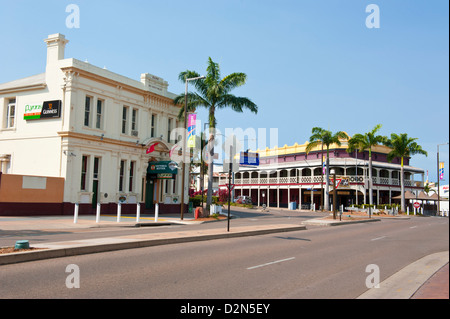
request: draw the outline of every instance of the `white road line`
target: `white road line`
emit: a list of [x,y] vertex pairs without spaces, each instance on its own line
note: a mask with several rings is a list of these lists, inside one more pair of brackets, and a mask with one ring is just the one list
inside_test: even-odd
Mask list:
[[383,237],[378,237],[370,240],[373,241],[379,240],[385,238],[386,238],[386,236],[381,236]]
[[268,265],[272,265],[273,264],[282,262],[291,260],[295,259],[295,257],[292,257],[284,259],[271,262],[255,266],[247,268],[247,270],[251,270],[257,268],[263,267]]
[[413,226],[411,227],[409,228],[411,229],[419,227],[417,226]]

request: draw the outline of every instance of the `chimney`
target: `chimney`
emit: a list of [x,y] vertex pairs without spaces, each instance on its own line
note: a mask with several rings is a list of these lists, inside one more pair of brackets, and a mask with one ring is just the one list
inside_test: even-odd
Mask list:
[[165,95],[167,92],[168,86],[168,82],[164,81],[164,79],[148,73],[143,73],[145,74],[141,74],[141,83],[143,83],[146,89],[155,93]]
[[55,63],[56,61],[64,59],[65,46],[69,41],[65,39],[65,35],[58,33],[50,35],[49,35],[47,39],[43,40],[47,43],[47,65]]

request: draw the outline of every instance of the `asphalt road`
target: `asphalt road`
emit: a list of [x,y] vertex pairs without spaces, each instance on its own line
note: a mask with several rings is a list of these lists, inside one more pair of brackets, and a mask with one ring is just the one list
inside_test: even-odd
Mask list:
[[[227,225],[225,221],[196,225],[172,225],[168,226],[128,227],[88,228],[78,228],[73,229],[69,228],[61,229],[26,229],[26,225],[23,230],[0,230],[0,247],[14,246],[14,243],[18,240],[29,239],[30,245],[48,242],[54,242],[96,238],[101,238],[136,234],[192,230],[206,228],[222,228],[226,229]],[[261,209],[254,209],[250,210],[246,209],[236,210],[232,210],[231,213],[235,218],[231,219],[230,223],[231,227],[238,226],[256,225],[265,224],[278,224],[291,223],[298,224],[308,219],[315,218],[327,215],[328,214],[304,211],[292,211],[272,208],[263,212]],[[111,218],[111,224],[114,224],[115,218]],[[67,216],[68,220],[72,220],[72,216]],[[91,219],[95,219],[95,216],[90,216]],[[134,218],[130,218],[129,221],[134,221]],[[163,215],[159,218],[164,219]]]
[[[430,217],[414,217],[407,220],[383,220],[379,222],[332,227],[314,227],[303,231],[248,237],[169,245],[85,255],[1,266],[0,279],[0,298],[184,298],[289,298],[354,299],[366,291],[367,265],[374,264],[380,268],[380,282],[409,264],[429,254],[449,250],[449,231],[448,218]],[[80,271],[80,288],[66,288],[66,280],[70,274],[66,272],[66,267],[71,264],[77,265]],[[258,222],[262,217],[257,217],[252,221],[247,217],[246,222]],[[213,227],[223,227],[224,223],[220,222]],[[279,215],[280,219],[292,217]]]

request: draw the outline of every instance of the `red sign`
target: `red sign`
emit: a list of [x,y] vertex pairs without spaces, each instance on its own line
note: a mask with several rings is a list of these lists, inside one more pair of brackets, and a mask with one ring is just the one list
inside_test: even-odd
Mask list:
[[413,207],[414,205],[414,208],[418,209],[420,207],[420,203],[418,202],[414,202]]
[[227,184],[226,186],[229,191],[232,191],[234,189],[235,185],[236,184]]

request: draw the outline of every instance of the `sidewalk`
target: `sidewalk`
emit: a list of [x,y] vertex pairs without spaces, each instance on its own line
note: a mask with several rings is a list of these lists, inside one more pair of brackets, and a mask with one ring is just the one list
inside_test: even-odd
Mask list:
[[[308,224],[322,223],[323,220],[311,219],[299,225],[285,224],[244,226],[232,227],[229,233],[224,228],[188,230],[172,232],[163,232],[135,235],[58,242],[37,244],[31,247],[43,249],[38,250],[7,254],[0,254],[0,265],[43,259],[53,258],[151,246],[227,238],[259,235],[282,232],[305,230]],[[373,288],[357,298],[361,299],[449,299],[449,255],[447,251],[425,257],[409,265],[380,284],[380,289]],[[8,217],[0,216],[0,231],[29,230],[63,230],[98,227],[123,227],[154,226],[172,224],[199,224],[204,222],[196,221],[189,213],[182,222],[178,216],[164,215],[158,218],[158,222],[154,223],[154,216],[143,215],[137,223],[135,216],[122,216],[119,223],[114,215],[102,215],[99,224],[95,220],[95,216],[79,216],[77,223],[75,224],[72,216],[20,217]],[[329,224],[337,222],[332,220],[325,222]]]
[[196,221],[191,215],[193,214],[189,214],[181,221],[179,216],[171,215],[163,215],[158,217],[158,222],[155,222],[155,219],[153,215],[143,215],[140,217],[138,222],[135,215],[122,215],[119,222],[117,222],[117,215],[101,215],[99,223],[96,223],[96,215],[80,215],[74,224],[74,216],[50,216],[28,217],[14,217],[0,216],[0,230],[38,230],[61,229],[76,229],[102,227],[134,227],[142,225],[149,225],[158,226],[164,224],[199,224],[203,222]]
[[449,299],[449,251],[428,255],[405,267],[379,284],[379,288],[371,288],[356,299]]

